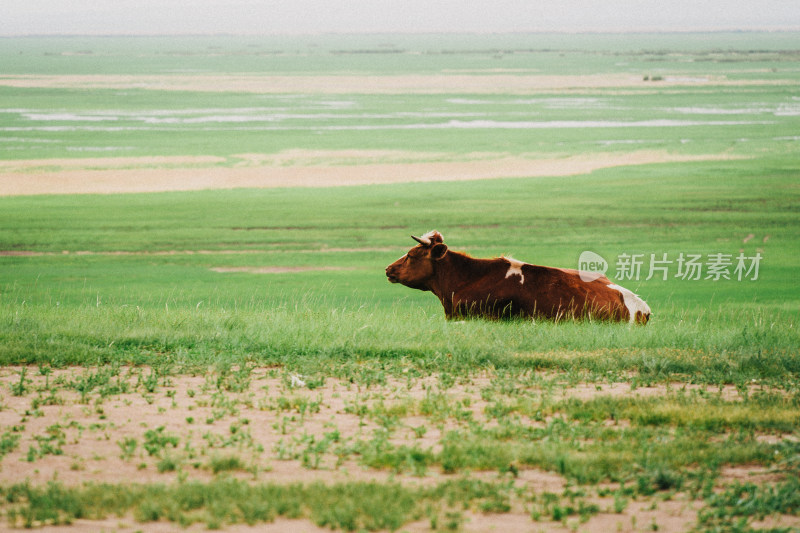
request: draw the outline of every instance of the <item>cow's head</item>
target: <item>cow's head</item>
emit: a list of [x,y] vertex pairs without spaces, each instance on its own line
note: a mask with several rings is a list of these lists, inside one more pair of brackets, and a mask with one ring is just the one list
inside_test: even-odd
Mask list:
[[400,283],[406,286],[422,290],[428,290],[428,282],[434,274],[436,262],[441,260],[447,253],[448,248],[443,242],[443,236],[437,231],[432,231],[420,237],[411,236],[419,244],[411,249],[402,257],[386,268],[386,275],[391,283]]

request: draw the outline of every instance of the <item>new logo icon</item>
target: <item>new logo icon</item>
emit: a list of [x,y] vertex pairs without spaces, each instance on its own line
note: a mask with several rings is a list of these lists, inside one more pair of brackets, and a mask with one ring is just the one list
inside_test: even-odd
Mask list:
[[605,275],[608,269],[608,263],[603,257],[596,253],[591,251],[583,251],[579,257],[578,267],[580,278],[586,282],[591,282]]

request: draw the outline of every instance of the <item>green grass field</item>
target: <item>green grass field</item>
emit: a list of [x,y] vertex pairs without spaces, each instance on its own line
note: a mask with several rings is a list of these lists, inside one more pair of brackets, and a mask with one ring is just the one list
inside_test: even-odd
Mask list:
[[[797,528],[800,420],[800,290],[795,278],[800,250],[800,100],[797,34],[716,34],[681,36],[386,36],[298,38],[0,39],[0,75],[167,74],[178,72],[371,76],[505,70],[546,75],[633,74],[660,78],[710,76],[708,82],[620,89],[578,87],[565,93],[421,94],[265,95],[221,92],[0,87],[0,159],[5,161],[161,155],[218,155],[228,167],[238,154],[306,150],[405,150],[459,159],[478,152],[566,157],[579,154],[655,150],[687,155],[724,155],[727,159],[610,168],[579,176],[318,188],[241,189],[116,195],[0,196],[0,362],[4,370],[0,458],[37,466],[58,441],[56,429],[30,436],[38,414],[76,393],[87,410],[132,397],[175,399],[175,383],[191,375],[216,379],[203,401],[226,412],[209,417],[208,427],[235,426],[247,411],[248,424],[265,426],[291,415],[294,444],[265,450],[254,441],[229,447],[234,467],[198,460],[212,451],[191,452],[184,426],[167,427],[185,447],[142,453],[155,427],[141,428],[122,449],[125,462],[165,476],[159,483],[93,483],[89,471],[79,484],[32,477],[2,481],[3,510],[11,526],[34,525],[122,515],[137,521],[205,522],[210,528],[299,517],[336,530],[397,530],[421,520],[429,529],[458,530],[483,515],[524,514],[529,528],[580,530],[599,515],[619,514],[626,530],[658,529],[658,521],[637,524],[625,512],[678,500],[695,509],[683,527],[706,531]],[[654,311],[647,327],[587,322],[447,322],[434,296],[387,283],[383,269],[414,244],[408,236],[438,228],[452,248],[482,257],[506,254],[530,263],[576,268],[582,251],[595,251],[610,262],[609,277],[640,294]],[[332,383],[365,390],[346,411],[386,431],[328,438],[304,425],[307,401],[333,402],[314,391]],[[401,481],[283,484],[270,481],[270,463],[293,460],[305,470],[333,469],[333,455],[369,471],[397,473]],[[663,387],[655,396],[569,397],[573,387]],[[513,481],[527,469],[561,475],[567,487],[555,494]],[[634,280],[615,277],[618,257],[642,253],[644,269]],[[679,255],[700,254],[705,268],[699,280],[679,278]],[[709,279],[708,261],[715,253],[729,257],[728,279]],[[408,382],[408,390],[434,380],[423,399],[391,388],[395,403],[383,404],[392,384]],[[393,439],[411,427],[418,438],[438,427],[437,442],[400,444]],[[738,255],[761,258],[758,272],[738,278],[734,269]],[[285,384],[246,398],[261,371]],[[665,254],[667,275],[648,278],[648,265]],[[752,469],[753,479],[729,479],[723,472],[732,467]],[[66,369],[84,377],[48,380],[49,373]],[[418,491],[401,477],[434,478]],[[298,374],[308,385],[299,392],[288,384]],[[470,397],[458,387],[482,378]],[[469,403],[482,406],[480,416],[465,413]],[[214,476],[195,480],[195,468]]]

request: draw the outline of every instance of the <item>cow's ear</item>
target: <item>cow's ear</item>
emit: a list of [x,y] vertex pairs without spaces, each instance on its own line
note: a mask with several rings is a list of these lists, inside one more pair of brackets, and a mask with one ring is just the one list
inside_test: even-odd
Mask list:
[[443,243],[438,243],[433,246],[431,250],[431,255],[432,259],[437,260],[441,260],[446,254],[449,248]]

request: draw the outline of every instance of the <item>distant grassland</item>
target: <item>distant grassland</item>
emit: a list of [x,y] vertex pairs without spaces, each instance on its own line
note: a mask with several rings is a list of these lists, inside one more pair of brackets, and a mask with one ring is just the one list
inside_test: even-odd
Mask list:
[[761,73],[751,67],[781,67],[797,74],[790,64],[797,60],[796,32],[720,32],[716,33],[623,34],[411,35],[360,35],[270,36],[124,37],[17,37],[0,39],[0,70],[5,74],[106,74],[200,73],[345,74],[430,73],[505,69],[527,71],[534,69],[546,74],[586,74],[640,71],[654,73],[680,65],[681,71],[704,74],[721,67],[733,75],[748,78]]
[[[797,81],[800,77],[794,33],[681,35],[333,36],[282,38],[0,38],[0,71],[11,84],[16,76],[133,76],[124,89],[76,88],[15,88],[0,82],[1,159],[19,159],[170,155],[221,156],[236,165],[238,153],[276,153],[288,149],[333,150],[357,148],[459,154],[478,152],[564,155],[637,149],[654,149],[693,154],[796,154]],[[285,94],[253,93],[215,91],[213,82],[181,91],[159,91],[159,82],[140,83],[135,76],[194,77],[235,75],[247,79],[287,75],[301,80],[316,77],[365,76],[363,84],[347,94],[322,94],[325,88]],[[490,80],[483,94],[440,94],[434,80],[416,91],[372,95],[369,80],[385,76],[464,76]],[[495,76],[525,77],[576,76],[573,84],[516,95]],[[637,81],[636,87],[584,87],[578,76],[624,76]]]
[[495,153],[563,156],[607,151],[664,150],[684,154],[795,154],[797,149],[797,113],[796,86],[736,87],[716,90],[705,83],[659,91],[655,82],[653,90],[637,89],[620,90],[598,89],[574,96],[549,91],[529,97],[500,94],[496,95],[300,95],[292,96],[146,90],[10,88],[0,87],[5,109],[1,113],[5,138],[0,147],[0,155],[5,159],[153,156],[218,156],[231,159],[227,164],[240,163],[236,155],[250,153],[276,153],[287,149],[326,150],[399,150],[445,154]]

